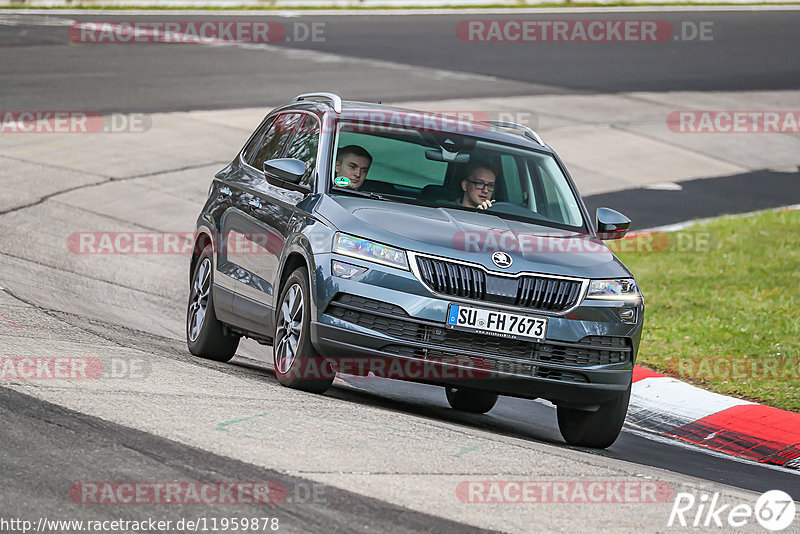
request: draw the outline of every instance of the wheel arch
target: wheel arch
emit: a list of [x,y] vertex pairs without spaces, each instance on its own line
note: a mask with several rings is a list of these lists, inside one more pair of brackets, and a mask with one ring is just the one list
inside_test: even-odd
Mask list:
[[206,228],[202,227],[196,232],[195,242],[193,246],[191,260],[190,258],[189,273],[188,272],[189,282],[191,284],[195,268],[198,260],[202,252],[206,246],[214,244],[213,238]]
[[283,292],[284,285],[289,276],[299,267],[305,267],[309,273],[309,278],[311,275],[311,270],[305,256],[300,251],[292,251],[287,256],[283,264],[279,281],[278,290],[276,294],[279,295]]
[[279,275],[276,295],[281,295],[286,281],[290,274],[299,267],[305,267],[308,273],[309,281],[310,303],[311,307],[312,317],[316,317],[317,309],[317,291],[316,287],[317,279],[317,274],[315,270],[316,265],[308,238],[302,234],[298,234],[291,239],[290,243],[285,250],[284,260],[282,261]]

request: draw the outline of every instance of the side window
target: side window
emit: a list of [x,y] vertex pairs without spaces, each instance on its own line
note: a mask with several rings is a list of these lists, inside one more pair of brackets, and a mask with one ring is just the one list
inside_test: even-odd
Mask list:
[[306,172],[300,183],[304,185],[309,185],[316,166],[317,151],[319,142],[320,128],[318,120],[314,117],[307,114],[301,124],[295,129],[296,133],[292,139],[284,157],[297,159],[303,161],[306,165]]
[[279,114],[262,140],[261,145],[251,164],[255,169],[262,170],[264,162],[273,159],[280,158],[294,128],[304,115],[295,113]]
[[536,174],[534,187],[536,194],[538,212],[553,221],[578,227],[584,223],[576,200],[567,182],[553,158],[542,158],[536,162],[530,161],[531,172]]
[[251,165],[253,164],[253,159],[258,149],[261,145],[261,141],[263,138],[265,133],[272,125],[276,117],[271,117],[260,126],[257,132],[248,143],[243,152],[242,157],[245,162]]
[[525,205],[525,200],[521,187],[519,172],[516,159],[512,154],[503,154],[500,158],[502,173],[507,191],[508,201],[520,205]]

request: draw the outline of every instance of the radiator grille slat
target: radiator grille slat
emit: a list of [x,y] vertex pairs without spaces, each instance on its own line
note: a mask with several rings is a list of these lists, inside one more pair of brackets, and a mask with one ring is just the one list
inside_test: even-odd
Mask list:
[[[495,276],[485,272],[480,268],[448,261],[418,256],[417,261],[422,280],[438,293],[459,297],[505,303],[502,296],[487,292],[487,277]],[[563,311],[575,306],[580,295],[581,281],[555,279],[544,276],[524,275],[519,278],[515,303],[516,305],[528,308],[551,311]]]

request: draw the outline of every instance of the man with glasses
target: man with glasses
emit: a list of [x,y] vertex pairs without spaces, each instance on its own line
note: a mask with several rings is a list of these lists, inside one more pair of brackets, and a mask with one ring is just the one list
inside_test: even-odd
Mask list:
[[492,206],[495,201],[491,199],[495,187],[497,174],[493,169],[491,165],[484,163],[475,163],[466,168],[465,174],[466,178],[461,183],[463,194],[460,204],[462,206],[481,210],[485,210]]

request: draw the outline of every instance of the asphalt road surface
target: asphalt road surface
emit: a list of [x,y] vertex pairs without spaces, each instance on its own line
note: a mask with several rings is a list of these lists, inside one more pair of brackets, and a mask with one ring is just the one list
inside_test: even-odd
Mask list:
[[[70,206],[44,199],[0,216],[9,237],[1,241],[2,281],[25,291],[0,290],[0,304],[31,324],[28,331],[0,330],[7,346],[64,348],[87,353],[133,351],[148,353],[154,370],[180,367],[158,391],[137,382],[95,392],[101,403],[75,396],[73,410],[0,387],[0,465],[4,481],[0,487],[1,516],[85,516],[87,508],[64,499],[75,480],[273,480],[292,490],[312,483],[327,496],[310,504],[293,498],[257,512],[278,515],[288,532],[437,532],[468,531],[467,525],[442,518],[447,512],[423,513],[390,502],[378,487],[341,489],[346,476],[390,475],[397,464],[421,465],[419,474],[409,467],[408,476],[424,476],[431,456],[408,457],[421,445],[402,435],[395,450],[377,450],[375,445],[399,427],[436,431],[495,450],[512,446],[519,462],[555,474],[583,467],[595,474],[611,466],[650,476],[690,476],[710,483],[760,492],[780,488],[800,501],[800,477],[796,472],[774,469],[652,439],[626,429],[613,447],[599,452],[566,447],[558,434],[551,405],[503,398],[488,416],[461,415],[449,409],[440,388],[383,380],[341,380],[325,397],[298,396],[279,386],[264,361],[240,357],[230,366],[190,358],[181,339],[160,326],[142,327],[151,318],[141,309],[154,310],[180,324],[181,289],[159,269],[161,258],[134,276],[125,264],[112,264],[96,279],[81,276],[75,258],[62,258],[44,246],[37,249],[22,237],[57,232],[59,225],[97,225],[88,187],[77,186]],[[455,30],[464,15],[241,17],[277,20],[286,25],[324,23],[324,41],[254,46],[87,44],[71,42],[66,29],[75,20],[198,19],[182,16],[0,14],[0,109],[88,109],[104,112],[151,112],[275,105],[310,88],[328,89],[366,100],[400,100],[558,93],[703,90],[798,89],[800,11],[711,12],[615,13],[614,19],[664,20],[678,28],[712,21],[713,39],[648,43],[476,43],[460,41]],[[382,423],[357,446],[351,467],[321,475],[322,468],[283,468],[283,458],[311,466],[338,444],[333,438],[315,451],[296,443],[262,446],[244,431],[235,444],[202,430],[220,407],[284,410],[277,399],[289,399],[313,415],[324,404],[344,416],[377,418]],[[754,175],[684,183],[678,202],[659,191],[635,190],[587,199],[590,203],[637,205],[645,195],[661,195],[663,208],[632,215],[646,227],[730,211],[746,211],[795,202],[796,191],[774,194],[793,183],[784,174],[764,171]],[[172,520],[196,514],[197,509],[155,504],[145,510],[153,516]],[[141,508],[91,507],[94,518],[140,518]],[[141,404],[161,395],[173,403],[153,420]],[[596,14],[525,15],[518,18],[548,20],[601,18]],[[581,516],[563,515],[563,528],[591,525],[592,513]],[[251,508],[204,508],[207,516],[225,517]],[[768,193],[750,196],[742,184],[773,184]],[[468,467],[459,466],[441,476],[468,476]],[[183,434],[187,425],[198,427],[197,442]],[[295,421],[297,434],[312,440],[310,430]],[[242,390],[215,391],[226,380]],[[54,220],[46,232],[36,226],[44,217]],[[319,434],[342,431],[330,422]],[[26,259],[30,249],[41,255],[42,261]],[[42,386],[41,397],[61,394]],[[277,431],[248,421],[263,433]],[[109,313],[99,320],[94,305]],[[513,529],[499,520],[492,528]],[[414,501],[400,491],[398,502]],[[268,405],[252,391],[268,396]],[[509,465],[509,476],[521,476]],[[143,285],[128,283],[132,275]],[[434,441],[434,449],[450,442]]]
[[[4,451],[0,461],[5,480],[0,489],[3,517],[21,516],[53,518],[79,517],[80,507],[75,501],[65,504],[65,496],[76,481],[94,481],[108,479],[109,475],[157,481],[181,480],[202,482],[265,481],[281,485],[286,498],[279,503],[251,505],[223,504],[208,507],[199,514],[196,506],[153,505],[148,507],[150,516],[177,524],[182,518],[213,517],[277,517],[281,532],[372,532],[370,525],[379,525],[382,532],[474,532],[481,530],[426,514],[422,514],[348,492],[189,447],[34,399],[0,387],[0,424],[5,430],[1,441]],[[91,519],[102,521],[122,519],[133,521],[142,519],[141,510],[98,506]]]
[[681,182],[679,190],[664,190],[637,188],[583,197],[590,214],[600,207],[609,207],[623,212],[633,221],[632,229],[646,229],[732,213],[743,213],[776,207],[800,204],[800,190],[798,183],[800,172],[776,172],[763,170],[739,175],[692,180]]
[[[223,17],[163,14],[147,16],[78,14],[43,17],[7,14],[0,16],[0,74],[3,86],[0,109],[88,109],[103,112],[147,112],[277,105],[298,93],[297,88],[322,88],[367,101],[395,101],[543,93],[644,91],[796,89],[800,86],[800,38],[796,29],[800,23],[800,11],[709,11],[595,14],[417,15],[293,16],[249,15],[222,20],[273,21],[284,26],[287,35],[309,36],[305,40],[238,46],[131,44],[91,44],[69,36],[68,28],[75,21],[182,21],[219,20]],[[464,42],[458,35],[459,23],[474,19],[511,19],[549,21],[652,20],[673,27],[673,40],[652,42]],[[317,35],[310,32],[315,25],[323,24]]]

